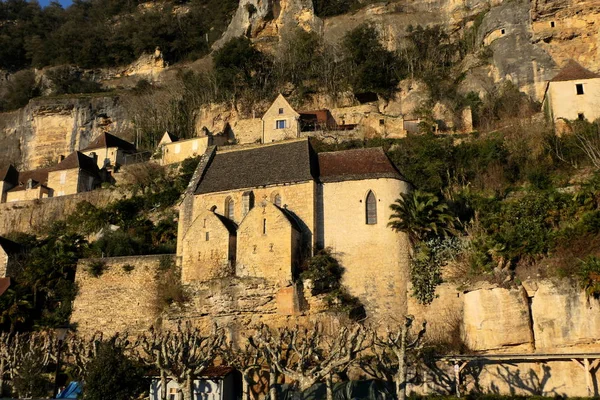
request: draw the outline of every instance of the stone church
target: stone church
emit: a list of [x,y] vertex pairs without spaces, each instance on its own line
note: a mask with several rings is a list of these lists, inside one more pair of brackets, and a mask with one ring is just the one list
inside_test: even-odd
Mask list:
[[303,262],[319,248],[330,248],[344,269],[343,282],[353,296],[357,296],[364,306],[368,315],[402,315],[406,301],[406,279],[408,271],[408,244],[405,236],[391,230],[387,225],[391,212],[389,206],[409,187],[381,148],[359,149],[316,154],[307,139],[301,139],[245,148],[228,149],[211,147],[204,154],[189,186],[180,209],[177,254],[184,284],[202,283],[218,278],[263,278],[285,293],[294,285]]

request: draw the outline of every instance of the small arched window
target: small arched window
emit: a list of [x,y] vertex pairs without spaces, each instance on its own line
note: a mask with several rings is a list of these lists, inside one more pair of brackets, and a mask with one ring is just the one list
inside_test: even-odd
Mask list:
[[231,197],[227,197],[227,199],[225,201],[225,216],[229,219],[233,220],[234,216],[234,202],[232,198]]
[[275,193],[272,198],[273,199],[272,201],[276,206],[281,207],[282,203],[280,194],[276,193]]
[[375,196],[373,192],[369,191],[366,198],[365,212],[366,214],[366,224],[377,224],[377,201]]
[[252,191],[248,191],[243,193],[242,198],[242,211],[244,217],[254,206],[254,195]]

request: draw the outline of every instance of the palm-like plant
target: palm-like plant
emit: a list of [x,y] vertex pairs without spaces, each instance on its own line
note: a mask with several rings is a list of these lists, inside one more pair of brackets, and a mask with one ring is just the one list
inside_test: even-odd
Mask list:
[[436,236],[449,236],[454,228],[456,219],[448,209],[448,205],[439,199],[436,195],[429,193],[416,190],[409,193],[401,193],[399,198],[390,206],[394,213],[390,216],[389,227],[398,232],[403,232],[407,234],[411,244],[415,245],[417,243]]

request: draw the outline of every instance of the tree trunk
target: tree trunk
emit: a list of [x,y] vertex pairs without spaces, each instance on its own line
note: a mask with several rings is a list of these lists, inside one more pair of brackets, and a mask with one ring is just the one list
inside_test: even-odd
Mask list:
[[249,382],[250,380],[250,376],[249,378],[250,371],[244,371],[242,378],[242,400],[250,400],[250,386]]
[[409,328],[405,322],[402,327],[401,336],[401,340],[399,352],[398,357],[398,372],[396,378],[396,392],[398,400],[406,400],[406,383],[407,379],[406,362],[406,345],[408,330]]
[[188,373],[186,378],[182,389],[183,395],[183,399],[186,400],[195,400],[193,394],[193,380],[192,375]]
[[160,382],[161,388],[160,399],[162,400],[166,400],[167,398],[167,385],[168,385],[165,371],[161,369],[160,376]]
[[326,395],[327,400],[333,400],[333,379],[332,374],[328,374],[326,378]]
[[4,357],[0,362],[0,398],[4,397],[3,396],[4,383],[5,367],[5,362]]
[[277,373],[274,367],[270,367],[269,378],[269,399],[272,400],[277,400],[277,390],[276,386],[277,382]]

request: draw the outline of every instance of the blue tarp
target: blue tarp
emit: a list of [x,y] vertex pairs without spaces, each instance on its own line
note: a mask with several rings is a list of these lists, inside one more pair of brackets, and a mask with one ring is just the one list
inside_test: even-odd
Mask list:
[[82,390],[81,386],[79,382],[73,381],[74,382],[70,382],[68,386],[58,394],[56,398],[59,399],[77,399],[82,392]]

